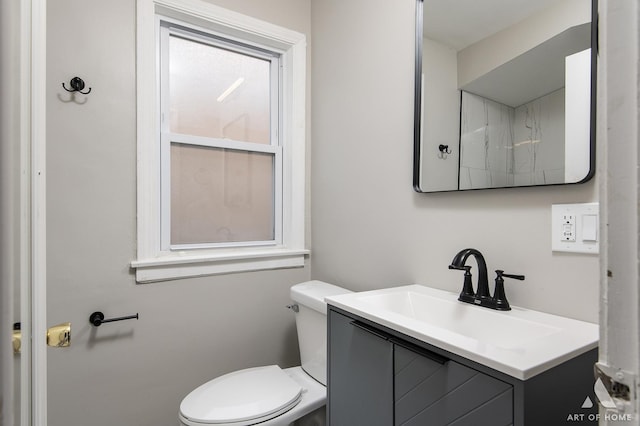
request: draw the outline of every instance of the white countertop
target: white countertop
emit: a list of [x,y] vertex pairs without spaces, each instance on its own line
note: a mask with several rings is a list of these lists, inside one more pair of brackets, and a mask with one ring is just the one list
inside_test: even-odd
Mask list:
[[330,296],[325,299],[329,304],[422,341],[522,380],[528,379],[598,346],[599,326],[595,324],[513,306],[511,311],[498,311],[457,301],[458,294],[419,285],[410,285],[379,290]]

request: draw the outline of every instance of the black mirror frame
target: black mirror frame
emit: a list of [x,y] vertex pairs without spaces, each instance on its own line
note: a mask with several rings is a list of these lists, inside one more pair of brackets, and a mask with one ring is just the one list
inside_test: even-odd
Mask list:
[[423,191],[420,187],[421,142],[422,110],[422,72],[423,50],[423,29],[424,0],[416,0],[415,33],[415,60],[414,83],[414,118],[413,175],[413,188],[417,193],[459,192],[491,189],[520,188],[573,185],[586,183],[594,177],[596,169],[596,134],[597,106],[597,68],[598,46],[598,22],[599,18],[597,5],[599,0],[591,0],[591,74],[590,103],[590,161],[588,174],[581,180],[577,182],[537,185],[514,186],[470,189],[459,189],[460,181],[458,176],[457,189],[442,191]]

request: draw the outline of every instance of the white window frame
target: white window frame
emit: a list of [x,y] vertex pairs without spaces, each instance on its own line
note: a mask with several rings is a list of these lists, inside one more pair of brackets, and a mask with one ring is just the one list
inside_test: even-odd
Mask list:
[[[280,89],[281,71],[279,54],[256,49],[245,45],[238,45],[211,35],[203,34],[202,29],[164,17],[157,17],[160,34],[159,48],[160,52],[160,115],[161,119],[160,130],[161,172],[161,251],[200,249],[204,248],[277,245],[282,243],[282,155],[283,149],[279,141],[281,108]],[[170,240],[171,230],[171,162],[170,157],[171,145],[175,143],[196,147],[207,147],[273,155],[274,165],[274,192],[273,197],[274,219],[274,239],[262,241],[247,241],[220,243],[172,244]],[[256,143],[176,133],[171,132],[169,120],[170,110],[169,83],[169,40],[172,36],[218,48],[222,48],[268,61],[270,65],[270,91],[272,95],[270,101],[270,126],[269,143]]]
[[[305,257],[309,252],[304,245],[305,217],[305,144],[306,38],[302,34],[197,0],[137,0],[137,156],[137,259],[131,262],[131,267],[135,269],[137,282],[141,283],[215,274],[304,266]],[[279,147],[282,151],[281,170],[282,180],[277,202],[281,207],[281,213],[276,215],[280,232],[273,244],[240,245],[172,250],[162,246],[160,137],[161,123],[160,100],[160,60],[159,55],[160,19],[178,21],[220,37],[253,45],[280,54],[281,78],[281,95]]]

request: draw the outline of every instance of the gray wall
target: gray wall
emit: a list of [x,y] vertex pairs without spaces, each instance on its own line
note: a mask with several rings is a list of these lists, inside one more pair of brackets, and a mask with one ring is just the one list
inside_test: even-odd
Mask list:
[[[299,363],[293,316],[284,306],[289,302],[288,291],[292,284],[310,279],[309,267],[294,269],[216,276],[137,286],[128,265],[136,254],[135,0],[60,0],[48,4],[47,196],[48,222],[48,324],[72,321],[72,347],[49,350],[49,426],[176,425],[179,402],[191,390],[211,378],[233,370],[259,365],[276,364],[286,367]],[[310,34],[310,0],[262,0],[219,1],[213,3],[305,33]],[[107,324],[95,329],[88,324],[89,314],[97,309],[112,317],[139,312],[141,320]],[[73,97],[60,86],[78,74],[92,89],[91,95]]]
[[355,291],[417,283],[458,292],[462,286],[462,273],[446,269],[456,252],[465,247],[474,247],[484,253],[490,270],[498,269],[526,275],[526,282],[508,281],[505,290],[512,304],[594,322],[598,321],[598,256],[551,253],[551,204],[598,201],[597,180],[578,186],[514,189],[438,194],[416,194],[412,189],[413,61],[414,0],[322,0],[312,2],[313,75],[312,214],[312,278],[341,284]]

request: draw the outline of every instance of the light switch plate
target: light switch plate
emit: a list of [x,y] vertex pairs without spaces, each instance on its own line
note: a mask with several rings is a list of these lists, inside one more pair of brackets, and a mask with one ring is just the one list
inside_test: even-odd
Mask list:
[[599,254],[599,203],[582,203],[578,204],[556,204],[552,205],[552,225],[551,229],[552,247],[552,251],[582,253]]

